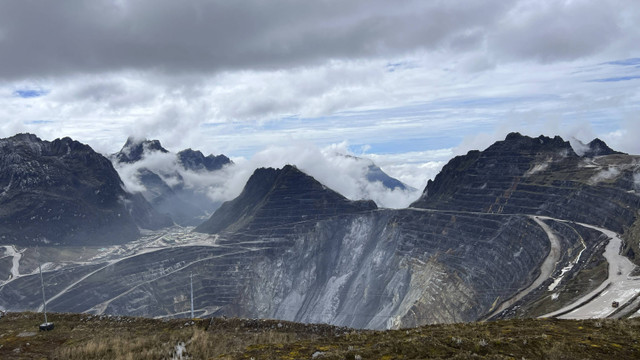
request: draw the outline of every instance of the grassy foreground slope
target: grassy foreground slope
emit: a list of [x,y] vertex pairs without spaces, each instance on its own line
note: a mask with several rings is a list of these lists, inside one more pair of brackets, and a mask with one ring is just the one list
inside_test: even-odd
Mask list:
[[368,331],[313,324],[303,324],[272,320],[223,319],[194,320],[178,319],[166,321],[143,318],[94,316],[83,314],[51,314],[50,319],[56,323],[56,329],[50,332],[37,332],[42,314],[28,313],[10,313],[0,319],[0,359],[252,359],[445,359],[450,358],[523,359],[640,359],[640,319],[575,321],[548,319],[542,320],[530,319],[461,324],[435,325],[409,329],[386,331]]

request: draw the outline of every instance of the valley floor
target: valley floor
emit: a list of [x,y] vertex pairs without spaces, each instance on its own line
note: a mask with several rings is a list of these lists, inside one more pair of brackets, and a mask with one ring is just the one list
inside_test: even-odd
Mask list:
[[461,324],[434,325],[408,329],[381,331],[356,330],[320,324],[303,324],[272,320],[226,319],[179,319],[169,320],[77,314],[50,314],[49,320],[55,322],[55,330],[48,332],[37,332],[42,316],[36,313],[8,313],[0,319],[0,358],[5,359],[226,359],[447,359],[451,358],[522,359],[640,359],[640,319],[610,320],[584,320],[530,319]]

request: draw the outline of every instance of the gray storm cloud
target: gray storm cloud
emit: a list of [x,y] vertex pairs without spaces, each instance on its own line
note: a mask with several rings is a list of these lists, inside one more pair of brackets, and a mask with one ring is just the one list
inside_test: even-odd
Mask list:
[[461,52],[473,50],[488,51],[498,59],[537,59],[543,61],[566,60],[588,55],[605,46],[616,46],[617,42],[637,40],[638,29],[634,24],[640,5],[637,1],[607,0],[556,1],[500,0],[476,1],[410,1],[394,2],[382,0],[322,1],[262,0],[192,0],[188,1],[156,0],[123,1],[105,0],[84,1],[72,0],[62,2],[36,0],[32,1],[5,1],[0,3],[0,51],[3,57],[0,78],[11,79],[39,76],[57,76],[68,73],[92,73],[133,69],[164,71],[168,73],[215,72],[238,69],[278,68],[322,63],[329,59],[348,59],[384,56],[426,50]]
[[[513,130],[533,136],[542,134],[587,142],[597,136],[619,151],[639,153],[637,45],[640,41],[640,2],[627,0],[495,0],[481,1],[423,0],[389,1],[385,0],[315,1],[277,0],[138,0],[0,1],[0,136],[11,136],[18,132],[33,132],[46,139],[67,136],[89,144],[101,153],[114,153],[120,144],[113,139],[133,135],[160,139],[170,149],[194,147],[204,151],[247,158],[219,179],[203,179],[195,174],[181,174],[196,186],[206,186],[211,197],[225,200],[238,193],[256,167],[294,164],[350,198],[377,197],[382,207],[407,203],[408,198],[355,180],[363,167],[327,153],[323,146],[346,140],[356,145],[371,144],[371,158],[391,175],[420,190],[451,156],[486,147]],[[305,150],[299,139],[315,144],[315,151]],[[40,92],[40,96],[22,97],[21,92]],[[446,156],[427,152],[445,149]],[[339,171],[347,172],[344,178],[334,175]]]

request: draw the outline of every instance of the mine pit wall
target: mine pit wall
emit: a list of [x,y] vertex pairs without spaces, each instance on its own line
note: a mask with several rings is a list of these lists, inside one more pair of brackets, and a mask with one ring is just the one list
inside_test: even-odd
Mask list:
[[[247,280],[248,266],[263,254],[261,250],[251,251],[244,249],[235,249],[193,246],[167,249],[130,260],[114,269],[114,278],[129,277],[126,282],[108,279],[107,285],[115,291],[105,291],[109,296],[101,297],[99,302],[106,303],[106,307],[91,305],[91,313],[101,309],[108,314],[127,314],[143,316],[170,316],[174,314],[188,312],[190,308],[190,273],[194,273],[194,309],[230,307],[236,302],[243,284]],[[114,299],[112,294],[124,294]]]
[[[121,315],[166,316],[187,312],[189,308],[189,273],[194,272],[195,309],[211,309],[209,314],[325,323],[361,328],[396,328],[435,323],[474,321],[486,315],[501,302],[514,296],[537,278],[540,266],[549,252],[549,241],[543,230],[528,216],[436,212],[406,209],[402,210],[378,210],[314,221],[302,222],[229,235],[220,240],[217,247],[196,246],[168,248],[122,260],[96,272],[66,291],[62,296],[49,301],[50,311]],[[27,276],[6,285],[0,292],[0,298],[8,304],[21,304],[23,299],[34,299],[24,302],[29,309],[37,308],[39,286],[36,276]],[[79,267],[74,272],[45,274],[48,298],[101,267]]]
[[[482,186],[486,184],[478,184],[476,188],[471,184],[444,198],[437,197],[423,199],[415,205],[428,209],[453,210],[510,214],[542,215],[564,220],[580,222],[602,227],[616,232],[621,233],[635,221],[637,214],[636,209],[640,208],[640,196],[622,189],[606,186],[587,186],[579,182],[567,181],[554,181],[548,185],[535,184],[524,180],[519,182],[514,190],[510,190],[513,183],[509,182],[501,183],[496,181],[490,185],[498,188],[494,191]],[[508,194],[508,198],[503,195]]]
[[[252,273],[243,291],[237,315],[308,322],[320,322],[362,328],[394,328],[434,323],[472,321],[484,316],[495,304],[507,299],[529,285],[537,276],[540,265],[549,251],[549,241],[543,230],[528,217],[440,213],[411,210],[381,210],[317,222],[313,227],[293,226],[286,237],[292,245],[254,263]],[[264,232],[261,238],[274,238]],[[235,236],[234,241],[242,241],[242,236]],[[282,235],[281,228],[272,230]]]
[[[635,222],[640,204],[639,187],[636,182],[638,157],[626,155],[609,155],[591,159],[580,157],[573,153],[569,144],[557,139],[539,139],[547,145],[536,144],[537,139],[518,138],[512,136],[509,141],[499,142],[482,152],[472,151],[466,155],[453,158],[433,180],[429,181],[422,197],[411,206],[418,208],[511,214],[543,215],[564,220],[586,223],[622,233]],[[600,177],[601,172],[613,167],[620,172],[612,178]]]

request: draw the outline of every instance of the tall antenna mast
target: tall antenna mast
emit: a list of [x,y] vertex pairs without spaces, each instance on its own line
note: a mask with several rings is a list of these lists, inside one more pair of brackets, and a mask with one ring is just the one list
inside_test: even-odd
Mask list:
[[53,330],[54,326],[54,323],[49,323],[47,319],[46,308],[46,301],[44,284],[41,266],[40,262],[39,265],[39,271],[41,280],[41,284],[43,300],[43,310],[45,322],[39,326],[39,327],[41,331],[46,331]]
[[41,280],[41,284],[43,301],[43,311],[45,320],[45,324],[49,323],[48,322],[47,320],[46,307],[46,301],[44,284],[41,266],[40,262],[39,264],[39,271]]
[[194,274],[190,273],[190,277],[191,293],[191,318],[194,319],[194,308],[193,291],[193,275]]

